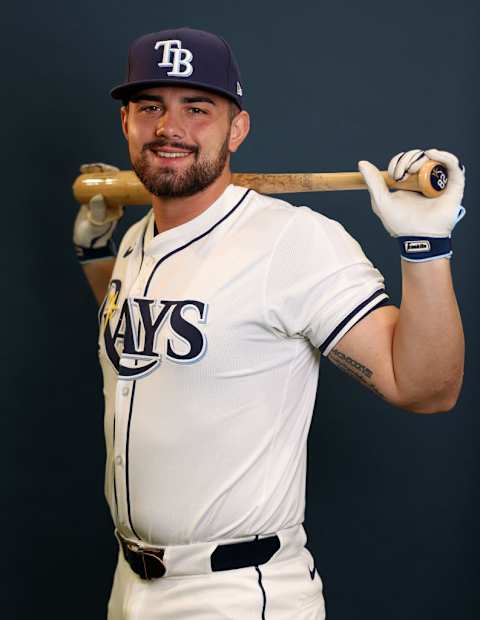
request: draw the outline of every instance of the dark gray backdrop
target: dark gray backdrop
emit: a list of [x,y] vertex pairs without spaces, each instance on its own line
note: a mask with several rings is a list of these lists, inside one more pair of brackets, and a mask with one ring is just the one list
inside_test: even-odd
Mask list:
[[[106,95],[109,88],[123,79],[127,46],[139,34],[184,24],[222,34],[231,42],[242,68],[248,107],[253,117],[253,131],[233,163],[236,170],[291,171],[353,170],[358,159],[366,158],[384,167],[392,154],[408,148],[437,146],[458,154],[467,165],[466,217],[454,233],[453,271],[468,342],[464,389],[454,412],[433,416],[413,415],[385,404],[324,361],[310,442],[306,524],[310,544],[325,585],[329,620],[478,619],[478,459],[479,425],[475,415],[478,397],[477,268],[477,177],[479,11],[467,2],[429,1],[414,5],[376,1],[323,3],[235,2],[151,2],[48,2],[15,4],[3,9],[2,118],[3,221],[2,240],[3,275],[1,460],[3,480],[1,515],[2,541],[1,608],[3,618],[103,618],[114,565],[115,545],[103,496],[103,442],[101,380],[96,358],[96,307],[71,250],[71,230],[76,208],[69,189],[81,162],[105,161],[128,167],[126,148],[119,126],[117,105]],[[343,223],[383,273],[394,304],[400,303],[400,263],[397,248],[370,210],[367,192],[290,196]],[[130,208],[119,232],[145,212],[143,208]]]

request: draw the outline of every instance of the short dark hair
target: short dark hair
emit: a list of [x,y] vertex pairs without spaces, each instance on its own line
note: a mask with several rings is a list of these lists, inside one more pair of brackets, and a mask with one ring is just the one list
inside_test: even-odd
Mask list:
[[240,108],[234,101],[230,100],[229,103],[229,119],[231,123],[235,117],[236,116],[241,112]]

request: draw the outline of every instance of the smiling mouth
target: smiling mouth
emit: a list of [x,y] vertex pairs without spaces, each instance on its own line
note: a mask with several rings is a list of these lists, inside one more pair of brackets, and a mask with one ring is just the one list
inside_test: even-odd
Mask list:
[[183,158],[188,156],[192,153],[190,152],[185,153],[183,152],[173,152],[155,151],[151,150],[157,157],[174,159],[177,158]]
[[176,146],[164,145],[152,145],[148,148],[154,155],[156,158],[173,160],[176,159],[182,159],[187,157],[193,153],[193,150],[183,148],[179,148],[180,145]]

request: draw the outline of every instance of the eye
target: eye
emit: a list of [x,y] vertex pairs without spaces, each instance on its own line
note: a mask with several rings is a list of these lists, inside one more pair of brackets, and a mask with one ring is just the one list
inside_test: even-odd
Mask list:
[[192,115],[197,115],[206,114],[208,113],[204,110],[200,108],[196,107],[193,107],[189,108],[189,110]]
[[146,105],[140,106],[140,111],[149,113],[150,112],[157,112],[161,111],[161,107],[156,104],[148,104],[150,105]]

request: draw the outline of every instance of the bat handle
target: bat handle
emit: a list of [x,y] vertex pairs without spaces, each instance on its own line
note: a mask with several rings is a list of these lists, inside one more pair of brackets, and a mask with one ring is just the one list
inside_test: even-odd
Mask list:
[[433,160],[428,160],[421,168],[418,173],[418,186],[421,193],[426,196],[432,198],[441,195],[446,188],[448,183],[448,171],[445,165]]

